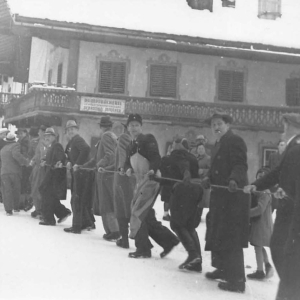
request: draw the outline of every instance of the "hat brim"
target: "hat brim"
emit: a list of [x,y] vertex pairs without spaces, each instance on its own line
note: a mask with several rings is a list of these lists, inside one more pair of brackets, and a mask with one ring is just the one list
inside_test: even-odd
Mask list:
[[66,126],[65,129],[66,130],[70,128],[75,128],[79,129],[78,125],[69,125],[71,126]]
[[2,139],[6,142],[15,142],[16,140],[16,138],[15,138],[12,140],[7,140],[6,138]]
[[56,134],[52,133],[44,133],[44,136],[48,135],[52,135],[52,136],[56,137]]
[[111,127],[113,124],[113,122],[109,122],[105,123],[98,123],[100,127]]
[[231,116],[227,114],[214,113],[211,117],[207,118],[204,122],[209,125],[211,125],[212,120],[215,119],[221,119],[226,123],[232,124],[233,120]]

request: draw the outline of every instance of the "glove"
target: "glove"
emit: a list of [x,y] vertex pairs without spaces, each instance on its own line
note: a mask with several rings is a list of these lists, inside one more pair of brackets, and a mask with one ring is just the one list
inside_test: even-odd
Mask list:
[[256,191],[256,186],[254,185],[249,185],[245,186],[243,190],[245,194],[246,193],[250,194]]
[[183,181],[184,185],[188,185],[189,184],[191,179],[191,175],[189,171],[187,169],[184,173]]
[[132,170],[130,167],[128,170],[127,168],[126,174],[128,177],[132,176]]
[[201,185],[203,189],[210,189],[211,185],[209,177],[205,177],[201,182]]
[[234,180],[230,180],[229,183],[228,188],[229,192],[236,192],[238,187],[236,181]]

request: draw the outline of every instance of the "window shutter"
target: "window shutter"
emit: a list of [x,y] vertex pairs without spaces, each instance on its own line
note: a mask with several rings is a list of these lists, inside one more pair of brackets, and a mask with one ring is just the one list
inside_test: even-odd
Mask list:
[[52,70],[51,68],[48,72],[48,85],[52,84]]
[[126,72],[126,63],[120,62],[115,62],[101,61],[100,64],[99,88],[99,92],[107,93],[124,94],[125,94]]
[[220,101],[239,102],[243,102],[244,96],[244,74],[243,72],[227,70],[219,70],[218,87],[218,100]]
[[289,78],[291,79],[286,79],[286,104],[289,106],[299,106],[300,104],[300,79],[298,78]]
[[57,85],[58,87],[62,86],[62,75],[63,69],[63,65],[62,63],[58,65],[57,78]]
[[259,0],[258,17],[260,18],[267,19],[271,19],[275,20],[277,17],[281,17],[281,0]]
[[155,65],[150,65],[150,96],[157,97],[165,97],[176,98],[177,94],[177,66]]

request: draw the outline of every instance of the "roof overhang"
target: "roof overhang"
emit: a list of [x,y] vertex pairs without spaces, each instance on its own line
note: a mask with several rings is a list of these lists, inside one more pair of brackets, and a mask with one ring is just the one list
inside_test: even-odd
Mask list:
[[92,42],[109,43],[125,45],[136,47],[149,48],[155,48],[165,50],[216,56],[232,57],[256,61],[266,61],[290,64],[300,63],[300,49],[292,48],[280,47],[269,45],[229,41],[186,36],[161,33],[157,33],[92,25],[79,23],[74,23],[27,17],[18,15],[14,15],[14,21],[13,32],[18,35],[29,36],[35,36],[42,39],[53,40],[69,40],[73,39]]

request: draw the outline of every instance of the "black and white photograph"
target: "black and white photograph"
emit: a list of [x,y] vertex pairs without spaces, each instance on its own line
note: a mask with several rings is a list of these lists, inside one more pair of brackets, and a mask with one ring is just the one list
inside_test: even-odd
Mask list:
[[300,0],[0,0],[0,300],[7,300],[223,300],[300,300]]

